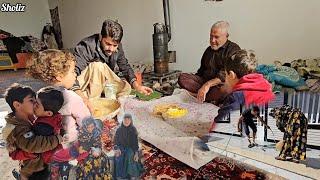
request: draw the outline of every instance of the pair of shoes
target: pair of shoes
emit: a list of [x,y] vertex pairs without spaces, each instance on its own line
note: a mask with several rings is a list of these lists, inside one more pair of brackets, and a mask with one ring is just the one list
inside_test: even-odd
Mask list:
[[16,180],[20,180],[20,173],[16,171],[18,170],[14,169],[12,170],[12,174]]
[[277,160],[286,161],[286,158],[285,158],[278,156],[274,158]]
[[248,147],[251,148],[255,146],[254,144],[249,144]]

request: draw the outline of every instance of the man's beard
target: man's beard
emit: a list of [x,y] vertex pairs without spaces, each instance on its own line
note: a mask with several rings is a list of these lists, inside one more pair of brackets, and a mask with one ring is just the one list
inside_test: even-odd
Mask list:
[[222,45],[218,46],[217,45],[213,46],[211,44],[211,49],[216,50],[218,50],[221,46]]
[[104,51],[107,56],[111,56],[112,54],[112,52],[108,50],[106,50]]
[[104,54],[108,56],[112,55],[112,52],[110,50],[106,50],[106,49],[103,44],[101,44],[101,48]]

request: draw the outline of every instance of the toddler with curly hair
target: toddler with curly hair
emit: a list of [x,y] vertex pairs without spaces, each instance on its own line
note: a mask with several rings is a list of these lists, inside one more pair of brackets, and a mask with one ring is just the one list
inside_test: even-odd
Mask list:
[[60,88],[63,94],[64,99],[64,103],[62,107],[59,111],[63,117],[63,128],[65,132],[65,136],[67,137],[69,144],[62,149],[58,150],[53,156],[53,161],[58,162],[66,162],[71,160],[75,158],[72,154],[70,150],[74,145],[78,138],[78,127],[82,127],[82,120],[91,116],[91,114],[85,103],[83,101],[81,97],[73,91],[68,89],[72,87],[76,80],[75,65],[75,58],[72,53],[59,50],[49,49],[44,51],[35,53],[28,62],[27,67],[27,74],[31,76],[36,79],[39,79],[49,84]]

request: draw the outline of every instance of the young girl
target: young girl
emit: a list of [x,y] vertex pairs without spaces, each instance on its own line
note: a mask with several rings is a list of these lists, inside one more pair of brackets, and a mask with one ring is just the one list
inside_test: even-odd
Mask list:
[[125,114],[124,119],[120,127],[117,129],[115,137],[115,170],[116,178],[119,179],[140,179],[140,176],[144,170],[139,158],[138,134],[136,128],[133,126],[132,117],[130,114]]
[[63,128],[65,131],[65,135],[68,139],[69,145],[60,150],[55,153],[53,157],[53,161],[60,163],[67,162],[72,159],[70,151],[70,147],[74,144],[78,137],[77,127],[80,127],[82,124],[82,120],[86,118],[91,116],[89,110],[83,101],[81,97],[74,92],[68,89],[72,87],[76,80],[75,65],[75,58],[70,52],[66,52],[58,50],[49,49],[44,51],[35,53],[32,57],[28,63],[27,73],[34,78],[39,79],[45,82],[54,86],[60,87],[63,94],[64,99],[64,103],[62,107],[59,111],[63,116]]
[[102,179],[106,180],[108,179],[112,179],[112,176],[110,172],[110,166],[108,158],[102,150],[101,134],[102,134],[103,125],[101,120],[90,118],[83,120],[83,125],[79,132],[79,153],[84,154],[78,158],[79,161],[77,171],[77,179]]

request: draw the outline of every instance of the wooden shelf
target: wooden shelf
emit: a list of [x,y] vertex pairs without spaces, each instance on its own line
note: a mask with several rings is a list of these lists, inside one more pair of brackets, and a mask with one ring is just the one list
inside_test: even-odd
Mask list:
[[13,64],[11,59],[10,56],[6,55],[4,56],[0,56],[0,70],[13,69],[15,71],[17,70],[16,66]]

